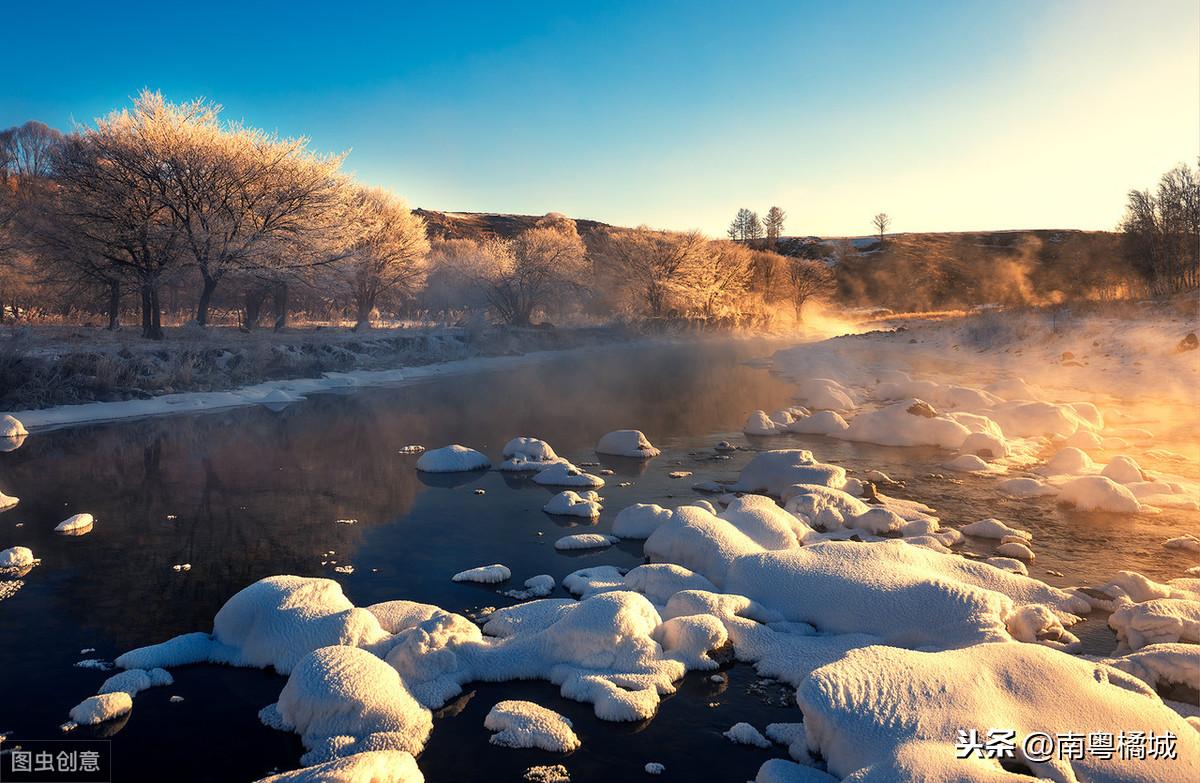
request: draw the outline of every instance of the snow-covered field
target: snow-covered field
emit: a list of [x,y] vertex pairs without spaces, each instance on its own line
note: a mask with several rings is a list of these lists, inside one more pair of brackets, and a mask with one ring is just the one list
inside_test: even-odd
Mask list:
[[[167,670],[203,662],[272,669],[288,678],[277,700],[258,714],[265,725],[300,736],[302,769],[267,778],[273,781],[421,781],[420,753],[437,727],[432,716],[476,681],[546,680],[606,722],[651,720],[687,672],[716,670],[719,656],[731,655],[795,692],[794,722],[732,725],[724,735],[731,743],[778,749],[756,781],[1020,781],[1189,781],[1200,779],[1200,579],[1196,567],[1162,582],[1117,567],[1105,583],[1054,587],[1028,573],[1042,543],[1017,518],[997,519],[984,507],[970,526],[945,525],[935,505],[911,500],[882,472],[851,473],[812,450],[769,447],[753,456],[730,483],[703,485],[708,497],[673,507],[634,504],[619,511],[610,536],[586,532],[557,539],[558,552],[640,541],[647,563],[628,570],[597,564],[561,580],[571,598],[546,598],[555,581],[543,574],[508,594],[523,601],[474,619],[398,595],[386,603],[355,606],[334,580],[276,574],[229,597],[208,631],[199,630],[117,656],[119,675],[69,713],[75,723],[101,722],[137,709],[136,692],[171,680]],[[1163,551],[1200,551],[1200,465],[1196,397],[1200,382],[1200,352],[1177,352],[1175,343],[1196,325],[1185,319],[1078,319],[1061,329],[1041,316],[996,317],[948,321],[805,344],[776,353],[770,366],[797,384],[795,406],[751,413],[744,431],[761,440],[797,433],[839,441],[942,450],[946,471],[966,482],[992,481],[1030,504],[1048,496],[1076,509],[1130,520],[1171,511],[1193,525],[1162,543]],[[549,444],[514,431],[500,466],[558,490],[545,511],[588,518],[600,512],[602,478],[559,457]],[[527,701],[498,703],[485,720],[494,744],[566,754],[589,742],[563,715]],[[488,470],[491,458],[464,446],[426,451],[416,467],[432,473]],[[1119,645],[1106,655],[1083,655],[1072,627],[1095,612],[1106,613]],[[596,453],[655,460],[661,452],[642,432],[596,432]],[[513,571],[495,562],[444,577],[504,587]],[[5,550],[0,561],[30,575],[35,553]],[[992,548],[967,557],[964,536]],[[646,773],[671,774],[650,761]]]

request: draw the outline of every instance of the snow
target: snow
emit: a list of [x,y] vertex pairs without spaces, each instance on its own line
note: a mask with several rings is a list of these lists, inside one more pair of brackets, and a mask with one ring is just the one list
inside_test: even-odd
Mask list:
[[872,411],[861,413],[850,420],[848,428],[836,436],[843,439],[892,446],[932,446],[948,449],[959,449],[971,432],[966,426],[945,415],[939,415],[932,407],[920,399],[912,398]]
[[261,778],[257,783],[424,783],[425,779],[411,753],[391,750],[377,750],[358,753],[301,769]]
[[1130,457],[1122,455],[1114,456],[1101,472],[1102,475],[1120,484],[1130,484],[1147,480],[1146,476],[1136,461]]
[[1148,645],[1171,642],[1183,642],[1200,643],[1200,601],[1175,598],[1157,598],[1139,603],[1123,603],[1110,615],[1108,623],[1115,630],[1120,650],[1138,650]]
[[755,727],[745,722],[738,722],[722,734],[734,744],[747,745],[762,748],[771,748],[771,743]]
[[434,605],[405,600],[393,600],[367,606],[366,610],[375,616],[381,626],[387,633],[394,634],[417,625],[436,616],[448,614],[446,611]]
[[748,417],[742,428],[743,434],[755,436],[770,436],[784,433],[788,431],[787,423],[782,423],[775,420],[762,410],[755,410]]
[[992,727],[1015,729],[1018,739],[1040,730],[1053,737],[1060,733],[1114,732],[1134,720],[1137,730],[1178,736],[1180,758],[1122,761],[1116,753],[1109,760],[1090,753],[1076,759],[1027,762],[1035,776],[1059,780],[1120,781],[1188,781],[1200,775],[1197,733],[1138,678],[1106,665],[1083,660],[1040,645],[995,643],[937,652],[922,652],[882,646],[864,647],[814,671],[800,686],[797,693],[810,747],[824,758],[832,775],[859,780],[923,780],[928,781],[1025,779],[1003,772],[997,759],[958,759],[954,744],[960,730],[976,729],[983,738]]
[[1200,553],[1200,538],[1191,534],[1185,534],[1181,536],[1172,538],[1164,542],[1163,546],[1170,549],[1177,549],[1195,553]]
[[564,461],[552,465],[536,474],[533,479],[536,483],[549,486],[580,487],[601,487],[605,484],[604,480],[598,476],[585,472],[571,463]]
[[19,498],[7,495],[2,491],[0,491],[0,512],[16,506],[19,502]]
[[808,416],[799,418],[788,425],[787,430],[792,433],[801,434],[835,436],[847,429],[849,425],[843,417],[833,410],[819,410]]
[[1027,541],[1032,540],[1032,534],[1027,531],[1013,527],[995,518],[989,518],[974,522],[959,528],[960,532],[966,535],[999,540],[1009,536],[1015,536]]
[[1004,468],[999,468],[991,465],[982,458],[974,454],[961,454],[943,465],[948,469],[959,472],[976,473],[982,473],[1003,472]]
[[1046,475],[1083,475],[1095,471],[1097,467],[1087,453],[1078,448],[1072,447],[1066,447],[1059,451],[1047,461],[1042,470]]
[[654,762],[649,762],[644,765],[644,773],[651,775],[660,775],[665,772],[666,768],[662,763]]
[[1019,498],[1026,498],[1056,495],[1060,492],[1057,488],[1037,479],[1028,477],[1015,477],[998,482],[995,488],[1008,495]]
[[835,783],[838,779],[816,768],[781,759],[770,759],[762,764],[753,783]]
[[117,691],[89,697],[71,709],[69,715],[71,720],[79,725],[94,725],[114,719],[129,713],[132,708],[132,699],[129,693],[122,691]]
[[808,378],[800,381],[796,384],[796,399],[814,410],[824,410],[841,412],[852,411],[857,407],[850,390],[837,381],[829,378]]
[[568,753],[580,747],[580,741],[572,729],[571,721],[558,713],[528,701],[506,700],[498,703],[487,714],[484,724],[485,728],[496,733],[490,737],[491,744],[513,748],[537,748],[551,752]]
[[503,471],[541,471],[549,465],[561,461],[550,444],[540,439],[528,437],[517,437],[512,439],[503,447],[502,456],[506,459],[498,468]]
[[94,516],[88,513],[80,513],[71,516],[58,524],[55,528],[55,532],[64,533],[71,535],[82,535],[90,531],[94,524]]
[[416,463],[416,468],[421,471],[432,473],[443,473],[464,472],[488,468],[491,464],[487,456],[475,450],[456,444],[424,452],[418,459]]
[[624,575],[623,582],[624,588],[638,592],[646,596],[655,606],[665,606],[676,593],[687,590],[716,591],[716,587],[705,577],[681,566],[670,563],[652,563],[637,566]]
[[473,568],[457,573],[452,577],[452,581],[459,582],[473,582],[487,584],[497,583],[511,579],[511,569],[501,564],[493,564]]
[[1016,559],[1027,562],[1035,559],[1035,554],[1026,544],[1016,541],[1008,541],[996,547],[994,551],[996,555],[1003,557]]
[[1061,485],[1059,497],[1065,502],[1071,504],[1081,511],[1098,511],[1116,513],[1137,513],[1149,509],[1139,502],[1137,498],[1129,489],[1107,477],[1091,475],[1074,478]]
[[533,598],[542,598],[548,595],[554,590],[556,583],[553,577],[549,575],[543,574],[531,577],[523,582],[525,590],[513,590],[505,591],[503,595],[520,600],[527,600]]
[[599,454],[645,459],[657,456],[662,452],[653,446],[640,430],[617,430],[608,433],[601,437],[594,450]]
[[958,449],[965,455],[974,455],[990,462],[1009,456],[1010,450],[1009,446],[1002,436],[990,432],[980,431],[969,434]]
[[99,687],[98,694],[122,692],[126,693],[131,697],[142,691],[150,688],[171,685],[174,681],[169,672],[161,668],[154,668],[149,670],[137,669],[130,669],[111,676]]
[[0,568],[9,568],[22,569],[36,564],[36,559],[30,549],[20,546],[16,546],[0,551]]
[[579,494],[570,490],[565,490],[552,497],[543,507],[543,511],[552,515],[573,516],[588,518],[593,518],[599,516],[602,509],[599,496],[594,492],[586,492]]
[[614,536],[595,533],[586,533],[563,536],[554,543],[554,549],[561,551],[588,549],[606,548],[617,542],[618,538]]
[[301,759],[302,764],[312,764],[363,751],[392,750],[416,753],[422,749],[432,729],[432,713],[415,699],[395,669],[373,654],[353,646],[337,645],[317,649],[303,657],[292,670],[276,704],[264,708],[259,716],[266,725],[298,734],[308,752]]
[[729,522],[697,506],[680,506],[669,520],[658,528],[645,542],[644,553],[654,562],[674,563],[701,574],[719,587],[724,586],[726,570],[738,556],[760,552],[764,549],[749,536]]
[[621,510],[614,519],[612,526],[612,534],[625,539],[646,539],[660,526],[672,517],[672,511],[656,504],[636,503]]
[[0,415],[0,439],[16,439],[28,435],[28,433],[24,425],[20,420],[13,416],[8,414]]
[[764,492],[773,496],[780,496],[786,488],[794,484],[814,484],[839,489],[846,485],[846,473],[843,467],[818,462],[810,450],[791,449],[760,452],[742,469],[737,483],[731,488],[735,491],[750,492]]
[[665,653],[670,657],[681,662],[690,670],[716,670],[720,664],[707,653],[723,646],[729,640],[725,625],[716,617],[705,614],[697,614],[669,618],[662,622],[653,632],[653,638],[660,643]]

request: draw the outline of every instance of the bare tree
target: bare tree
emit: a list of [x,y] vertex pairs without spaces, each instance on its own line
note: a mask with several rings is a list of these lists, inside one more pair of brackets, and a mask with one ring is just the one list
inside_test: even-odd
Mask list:
[[348,288],[356,310],[356,330],[369,328],[371,314],[382,297],[395,294],[414,295],[425,274],[429,244],[424,220],[410,211],[403,200],[383,189],[359,187],[355,191],[350,217],[356,228],[357,236],[346,259],[339,264],[340,272]]
[[769,247],[774,248],[781,236],[782,236],[786,214],[783,210],[776,206],[771,206],[767,212],[763,222]]
[[787,268],[787,280],[797,322],[803,320],[803,308],[808,301],[829,295],[834,285],[834,275],[827,265],[820,261],[802,258],[790,258]]
[[1120,226],[1125,255],[1129,262],[1156,295],[1166,295],[1194,289],[1200,284],[1200,172],[1181,164],[1163,175],[1155,192],[1134,190],[1129,193],[1125,217]]
[[875,215],[872,222],[877,230],[880,242],[882,244],[884,240],[884,235],[891,223],[891,219],[889,215],[881,212]]
[[733,308],[736,301],[748,288],[752,277],[751,251],[742,245],[724,241],[709,241],[698,253],[690,288],[691,298],[695,301],[706,318],[711,319]]

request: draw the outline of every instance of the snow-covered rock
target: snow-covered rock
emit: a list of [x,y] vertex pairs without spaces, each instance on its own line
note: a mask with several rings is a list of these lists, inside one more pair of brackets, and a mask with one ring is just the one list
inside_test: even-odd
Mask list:
[[1157,598],[1145,602],[1121,604],[1109,617],[1109,624],[1116,632],[1121,649],[1138,650],[1147,645],[1172,642],[1183,642],[1200,643],[1200,601],[1172,598]]
[[471,582],[487,584],[497,583],[508,580],[511,576],[511,571],[508,567],[501,564],[492,564],[465,570],[457,573],[452,577],[452,581],[459,582]]
[[544,469],[550,464],[557,462],[561,459],[547,442],[536,438],[524,437],[517,437],[510,440],[503,448],[502,455],[506,460],[499,465],[498,470],[515,472],[540,471]]
[[132,708],[132,699],[130,694],[123,690],[95,695],[86,699],[71,709],[69,715],[72,721],[80,725],[94,725],[114,719],[129,713]]
[[734,744],[747,745],[762,748],[771,748],[771,743],[754,726],[745,722],[738,722],[722,734]]
[[602,509],[599,496],[594,492],[589,491],[579,494],[571,490],[564,490],[551,498],[543,507],[543,511],[550,514],[565,516],[574,516],[586,518],[593,518],[599,516]]
[[846,470],[840,466],[821,463],[814,458],[812,451],[797,449],[759,452],[741,471],[738,482],[731,488],[735,491],[748,492],[764,492],[773,496],[780,496],[786,488],[794,484],[814,484],[840,489],[846,485]]
[[568,462],[564,461],[553,464],[538,473],[532,478],[536,483],[548,486],[581,487],[604,487],[604,480],[598,476],[588,473]]
[[7,495],[2,491],[0,491],[0,512],[16,506],[19,502],[19,498]]
[[571,721],[560,714],[531,702],[516,700],[507,700],[497,703],[487,714],[484,724],[487,729],[494,732],[489,741],[496,745],[514,748],[537,748],[551,752],[568,753],[578,748],[581,744],[573,730]]
[[1146,480],[1146,476],[1136,461],[1127,456],[1120,455],[1113,458],[1100,473],[1102,475],[1120,484],[1130,484]]
[[424,452],[417,461],[416,466],[418,470],[431,473],[442,473],[465,472],[482,469],[490,467],[490,461],[487,456],[478,451],[456,444]]
[[131,697],[143,690],[173,684],[174,680],[171,674],[161,667],[147,670],[139,669],[132,669],[121,672],[110,677],[99,687],[98,694],[103,694],[121,692],[127,693]]
[[1026,544],[1019,541],[1011,540],[1000,544],[994,549],[995,554],[1001,557],[1011,558],[1027,562],[1035,559],[1035,554]]
[[651,444],[644,434],[638,430],[617,430],[602,436],[594,449],[599,454],[645,459],[657,456],[662,452]]
[[16,546],[0,551],[0,568],[11,568],[22,569],[33,565],[37,562],[32,551],[28,548],[20,546]]
[[765,411],[755,410],[748,417],[742,428],[743,434],[755,436],[768,436],[780,434],[788,431],[788,424],[777,421],[770,417]]
[[891,446],[932,446],[955,450],[960,448],[971,433],[970,429],[950,417],[938,414],[932,407],[920,399],[912,398],[872,411],[856,415],[849,423],[848,428],[834,436],[847,440],[865,442]]
[[1074,506],[1081,511],[1097,511],[1117,513],[1137,513],[1145,509],[1134,494],[1126,487],[1105,476],[1089,475],[1072,479],[1061,485],[1059,496],[1061,500]]
[[845,419],[834,410],[818,410],[808,416],[802,417],[797,419],[787,426],[787,430],[792,433],[831,436],[846,430],[849,426]]
[[1185,534],[1181,536],[1172,538],[1164,542],[1163,546],[1170,549],[1178,549],[1194,553],[1200,553],[1200,537],[1190,534]]
[[998,482],[995,487],[1000,491],[1013,497],[1024,498],[1058,495],[1058,488],[1037,479],[1028,477],[1015,477]]
[[631,539],[646,539],[661,525],[673,515],[672,511],[656,504],[636,503],[621,510],[614,519],[612,527],[612,533],[620,538]]
[[609,535],[594,533],[584,533],[564,536],[555,541],[554,547],[556,550],[563,551],[587,549],[607,548],[618,541],[617,537]]
[[521,600],[527,600],[533,598],[542,598],[550,594],[556,585],[554,578],[546,573],[529,578],[524,581],[524,590],[510,590],[503,593],[509,597]]
[[999,540],[1009,536],[1015,536],[1027,541],[1032,540],[1032,534],[1027,531],[1013,527],[995,518],[987,518],[969,524],[959,528],[960,532],[966,535]]
[[255,783],[424,783],[425,779],[412,755],[405,752],[389,750],[376,750],[357,753],[322,763],[262,778]]
[[20,420],[8,414],[0,415],[0,439],[7,438],[16,439],[28,435],[27,430]]
[[63,533],[71,535],[80,535],[90,532],[94,524],[94,518],[92,514],[88,513],[79,513],[71,516],[59,523],[55,528],[55,532]]

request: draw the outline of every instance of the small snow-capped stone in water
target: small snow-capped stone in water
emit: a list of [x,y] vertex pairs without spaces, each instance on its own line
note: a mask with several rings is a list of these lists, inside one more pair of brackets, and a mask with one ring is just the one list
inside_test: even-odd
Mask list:
[[168,521],[173,521],[177,520],[177,515],[173,514],[169,514],[165,516]]
[[355,568],[351,565],[343,565],[337,566],[334,570],[339,573],[348,574],[354,573]]
[[397,452],[401,454],[418,454],[425,451],[425,447],[417,444],[411,444],[401,447]]
[[19,522],[14,525],[14,526],[18,528],[23,527],[25,523],[23,522]]
[[0,438],[10,438],[14,439],[29,435],[22,422],[10,415],[7,414],[0,416]]
[[595,548],[606,548],[619,541],[617,537],[609,535],[593,533],[585,533],[565,536],[557,540],[554,545],[555,549],[561,551]]
[[670,478],[677,479],[685,478],[692,475],[691,471],[681,471],[673,471],[667,474]]
[[722,734],[735,744],[748,745],[761,748],[771,748],[771,743],[757,729],[748,723],[744,722],[739,722]]
[[453,444],[448,446],[423,453],[416,463],[417,470],[429,473],[444,473],[467,472],[488,468],[491,466],[490,458],[478,451],[458,444]]
[[109,671],[113,669],[115,665],[110,662],[99,659],[87,659],[76,662],[73,666],[77,668],[90,669],[102,671]]
[[132,699],[129,693],[122,691],[118,691],[89,697],[70,710],[70,720],[80,725],[93,725],[117,718],[129,712],[132,708]]
[[7,509],[16,506],[19,502],[19,498],[7,495],[4,492],[0,491],[0,510]]
[[18,546],[0,551],[0,568],[24,568],[30,566],[35,565],[37,561],[31,550],[25,547]]
[[714,674],[709,677],[710,682],[717,683],[725,683],[726,679],[725,675],[721,674]]
[[610,469],[602,469],[596,472],[599,473],[597,474],[606,476],[610,475],[614,475],[614,471]]
[[335,519],[335,524],[349,525],[353,525],[357,523],[357,519]]
[[595,451],[600,454],[638,458],[649,458],[657,456],[661,453],[659,449],[655,448],[640,430],[616,430],[605,435],[598,441]]
[[60,731],[67,733],[74,730],[80,725],[74,721],[67,721],[59,726]]
[[1200,553],[1200,538],[1191,534],[1185,534],[1181,536],[1169,539],[1162,546],[1172,549],[1178,549],[1196,553]]
[[88,648],[84,648],[80,650],[79,654],[84,655],[95,652],[95,648],[90,647]]
[[172,569],[177,572],[185,572],[190,571],[192,567],[190,563],[185,563],[183,564],[176,564],[172,566]]
[[176,695],[171,695],[168,700],[171,703],[179,703],[184,701],[184,697]]
[[526,770],[523,776],[525,780],[531,783],[570,783],[570,778],[569,773],[566,767],[560,764],[554,765],[540,765],[531,767]]
[[644,770],[647,774],[654,775],[661,775],[665,770],[665,765],[657,762],[650,762],[644,765]]
[[486,490],[481,488],[478,488],[474,490],[474,494],[477,495],[484,495],[486,494]]
[[633,485],[633,482],[627,481],[623,481],[625,482],[621,482],[617,485],[620,487],[628,487]]
[[734,445],[728,441],[723,440],[717,443],[714,448],[718,451],[732,451],[736,449]]
[[93,526],[95,521],[93,515],[86,513],[79,513],[71,516],[59,523],[55,528],[55,532],[64,533],[72,535],[81,535],[89,531]]
[[553,752],[568,753],[580,747],[580,742],[573,730],[571,721],[558,713],[531,702],[516,700],[507,700],[496,703],[484,720],[484,727],[495,732],[490,738],[490,744],[513,748],[536,748]]
[[1064,573],[1056,570],[1047,569],[1046,574],[1057,577],[1064,577],[1065,575]]
[[493,564],[470,569],[457,573],[452,577],[452,581],[459,582],[471,582],[488,584],[501,582],[511,578],[511,572],[509,568],[501,564]]

